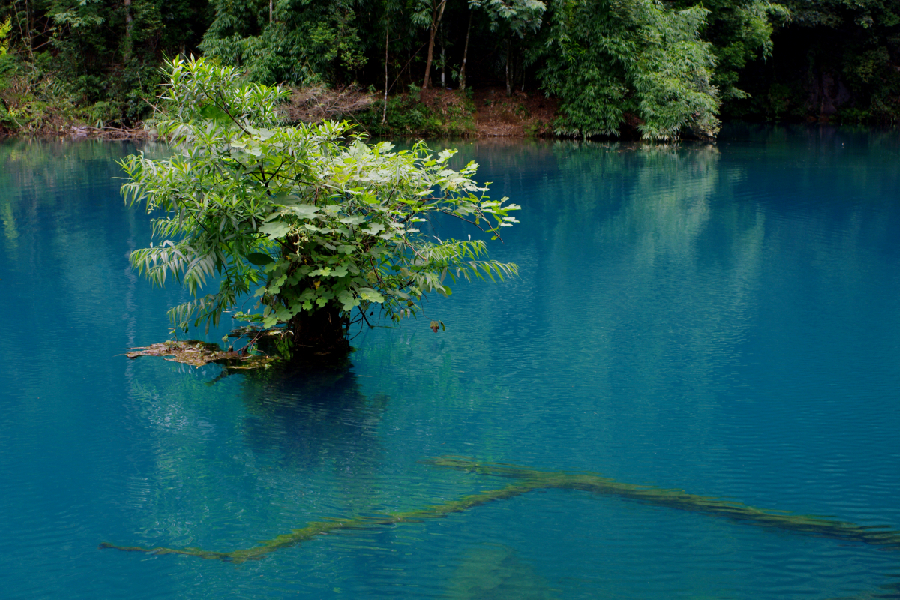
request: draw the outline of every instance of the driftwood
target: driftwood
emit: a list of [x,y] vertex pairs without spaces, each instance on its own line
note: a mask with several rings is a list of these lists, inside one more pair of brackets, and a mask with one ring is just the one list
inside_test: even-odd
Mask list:
[[262,367],[276,359],[263,354],[251,354],[234,350],[223,351],[218,344],[194,340],[169,341],[153,344],[149,346],[133,348],[124,355],[133,360],[141,356],[161,356],[168,360],[198,367],[211,363],[221,364],[230,369],[254,369]]

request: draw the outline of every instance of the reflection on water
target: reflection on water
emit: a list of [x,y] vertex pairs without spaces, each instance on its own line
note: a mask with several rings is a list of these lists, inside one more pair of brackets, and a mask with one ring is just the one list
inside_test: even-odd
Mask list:
[[[457,161],[477,160],[496,197],[506,195],[522,206],[521,222],[490,250],[494,259],[519,263],[521,277],[499,285],[459,284],[450,299],[432,298],[423,320],[361,333],[347,364],[285,376],[276,372],[222,377],[218,367],[195,369],[162,361],[118,356],[127,348],[167,337],[166,308],[185,300],[181,289],[154,290],[128,267],[127,253],[149,241],[150,217],[123,208],[114,160],[134,148],[121,143],[0,143],[0,302],[8,321],[0,347],[0,479],[5,483],[0,508],[9,518],[0,543],[4,597],[497,598],[835,598],[896,596],[897,555],[858,543],[793,534],[581,490],[541,489],[432,519],[393,523],[383,515],[443,506],[464,497],[488,497],[511,482],[495,475],[432,468],[421,460],[450,454],[550,471],[597,472],[624,482],[649,485],[872,527],[900,528],[899,365],[895,359],[900,330],[900,203],[900,140],[894,131],[753,127],[726,129],[717,145],[662,146],[557,142],[463,143]],[[359,518],[358,522],[237,567],[217,561],[97,550],[102,540],[132,546],[232,550],[249,548],[315,522]],[[469,234],[452,221],[435,221],[434,232],[445,238]],[[447,332],[432,333],[430,319],[446,322]]]

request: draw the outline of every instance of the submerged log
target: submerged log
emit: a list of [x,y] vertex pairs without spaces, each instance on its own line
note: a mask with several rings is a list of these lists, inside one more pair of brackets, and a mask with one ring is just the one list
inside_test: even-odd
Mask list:
[[306,526],[263,542],[258,546],[226,552],[209,551],[198,548],[184,548],[180,549],[161,547],[149,548],[137,546],[121,546],[105,542],[100,544],[100,549],[115,549],[130,552],[138,552],[150,554],[175,554],[193,556],[205,559],[239,563],[249,560],[258,560],[277,550],[298,545],[314,538],[337,530],[378,528],[401,523],[418,522],[425,519],[438,518],[498,500],[511,498],[532,491],[536,487],[528,483],[515,483],[498,490],[487,491],[466,496],[455,501],[406,512],[392,513],[381,516],[340,519],[310,523]]
[[580,490],[600,494],[618,496],[650,504],[707,514],[750,523],[756,525],[809,534],[856,541],[871,545],[884,546],[900,551],[900,532],[881,526],[866,526],[821,516],[793,514],[785,511],[757,508],[738,502],[688,493],[682,490],[661,488],[622,483],[598,474],[542,471],[514,465],[478,462],[464,457],[446,456],[424,461],[433,466],[454,469],[527,481],[536,487]]
[[316,522],[263,542],[258,546],[226,552],[209,551],[197,548],[151,548],[103,543],[99,548],[154,554],[177,554],[237,563],[260,559],[277,550],[297,545],[333,531],[347,529],[371,529],[402,523],[442,517],[496,501],[512,498],[534,490],[552,488],[578,490],[607,495],[615,495],[644,503],[697,512],[766,527],[772,527],[787,531],[855,541],[895,550],[900,549],[900,532],[883,527],[867,526],[816,516],[792,514],[788,512],[757,508],[740,503],[687,493],[683,491],[622,483],[598,474],[543,471],[514,465],[479,462],[466,457],[446,456],[423,461],[429,465],[519,480],[501,489],[482,492],[465,496],[457,500],[416,510],[373,517],[358,517]]

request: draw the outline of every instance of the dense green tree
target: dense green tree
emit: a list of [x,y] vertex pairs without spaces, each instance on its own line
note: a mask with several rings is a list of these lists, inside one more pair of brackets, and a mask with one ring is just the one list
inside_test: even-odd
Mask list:
[[5,38],[10,53],[0,64],[0,96],[10,109],[4,81],[24,94],[44,103],[65,100],[81,107],[96,120],[135,123],[148,114],[160,76],[160,60],[197,51],[243,71],[254,81],[267,84],[344,86],[350,84],[397,94],[414,85],[427,90],[440,78],[442,87],[505,86],[508,91],[540,88],[560,101],[559,133],[570,135],[618,135],[635,131],[648,138],[673,138],[688,132],[714,134],[719,115],[772,119],[834,117],[843,119],[891,121],[900,113],[900,0],[816,0],[511,0],[12,0],[0,6],[0,24],[9,23]]
[[206,26],[206,1],[185,0],[13,0],[4,11],[0,7],[0,20],[5,16],[10,19],[13,50],[27,60],[24,76],[26,93],[43,92],[45,102],[59,101],[60,96],[71,96],[80,105],[95,105],[98,118],[129,122],[134,122],[145,116],[150,106],[146,99],[155,97],[155,87],[159,80],[159,65],[165,56],[193,50]]
[[437,34],[442,22],[447,3],[447,0],[412,0],[412,18],[413,22],[427,29],[428,33],[427,53],[425,67],[425,72],[422,89],[425,90],[431,87],[431,68],[433,61],[433,52]]
[[353,76],[357,69],[366,63],[365,47],[360,25],[369,25],[357,16],[357,9],[364,3],[353,0],[328,0],[317,2],[302,0],[280,0],[276,3],[266,0],[213,0],[215,18],[204,36],[201,48],[207,56],[220,59],[227,64],[245,69],[255,81],[268,84],[283,83],[305,84],[320,81],[339,83]]
[[702,37],[711,43],[716,62],[711,81],[716,86],[723,101],[746,97],[747,93],[737,87],[740,73],[750,62],[770,59],[773,51],[772,36],[775,28],[790,19],[790,12],[784,5],[761,0],[706,0],[702,2],[679,0],[673,5],[678,8],[687,8],[693,6],[701,6],[709,11]]
[[9,41],[7,38],[9,33],[11,29],[11,20],[8,16],[6,20],[0,23],[0,56],[5,56],[8,51]]
[[701,40],[700,33],[709,11],[698,6],[676,11],[652,0],[557,0],[554,4],[545,62],[541,75],[544,89],[560,98],[562,115],[559,124],[561,132],[585,136],[598,135],[618,135],[629,114],[639,118],[638,128],[643,137],[653,139],[675,139],[686,129],[705,135],[714,135],[718,128],[717,112],[719,105],[717,90],[711,83],[715,60],[710,43]]
[[518,46],[528,34],[540,29],[546,8],[545,2],[538,0],[470,0],[469,4],[473,8],[480,8],[487,12],[490,20],[490,30],[499,34],[506,46],[504,60],[504,76],[507,94],[511,95],[515,81],[523,76],[522,70],[524,67],[522,53]]

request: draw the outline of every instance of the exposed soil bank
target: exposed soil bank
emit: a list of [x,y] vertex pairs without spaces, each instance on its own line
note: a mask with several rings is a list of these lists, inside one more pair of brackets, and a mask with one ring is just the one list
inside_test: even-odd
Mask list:
[[[424,138],[458,137],[493,138],[555,137],[553,125],[557,112],[557,101],[539,92],[516,92],[508,97],[503,87],[465,90],[432,89],[423,92],[390,96],[385,111],[383,96],[351,88],[335,90],[317,87],[294,90],[283,109],[288,123],[321,121],[326,119],[346,120],[374,136],[410,136]],[[95,127],[87,125],[68,108],[43,104],[40,117],[20,124],[20,128],[11,127],[11,122],[0,123],[0,136],[32,136],[74,139],[81,138],[126,139],[153,137],[139,122],[130,127],[103,126]]]
[[556,119],[557,101],[540,93],[515,92],[512,96],[507,96],[505,90],[498,88],[476,90],[474,96],[476,131],[477,137],[544,137],[553,136],[553,123]]
[[540,93],[517,92],[508,97],[503,88],[470,89],[465,91],[433,89],[388,97],[386,110],[383,96],[345,89],[336,91],[319,89],[295,91],[285,110],[288,120],[310,122],[325,119],[343,119],[355,123],[360,128],[375,136],[411,136],[428,138],[453,137],[474,137],[479,138],[502,137],[520,138],[553,136],[553,123],[556,117],[557,103]]

